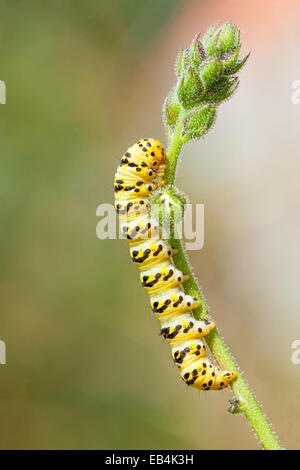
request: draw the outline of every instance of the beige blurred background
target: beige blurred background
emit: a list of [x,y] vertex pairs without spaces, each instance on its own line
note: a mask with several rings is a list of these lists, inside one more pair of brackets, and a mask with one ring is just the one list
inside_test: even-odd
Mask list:
[[161,104],[175,79],[173,65],[178,50],[188,45],[197,31],[203,32],[215,21],[233,20],[242,30],[243,52],[252,54],[241,76],[241,86],[231,101],[220,107],[216,125],[203,141],[186,146],[176,182],[194,202],[205,203],[205,244],[203,250],[189,253],[212,314],[285,447],[299,449],[300,397],[300,367],[291,363],[291,343],[300,338],[299,179],[299,138],[300,105],[291,104],[292,82],[300,79],[299,24],[300,3],[295,0],[201,0],[96,1],[10,2],[1,0],[1,79],[7,83],[7,104],[0,107],[1,182],[1,309],[0,338],[7,344],[7,365],[0,365],[0,448],[5,449],[101,448],[124,449],[258,449],[258,444],[243,418],[227,413],[230,391],[203,393],[186,389],[171,362],[168,346],[158,336],[158,321],[151,315],[144,291],[140,288],[135,267],[130,262],[126,242],[117,240],[100,241],[96,237],[96,206],[113,201],[112,180],[122,153],[139,138],[152,135],[167,143],[161,119]]

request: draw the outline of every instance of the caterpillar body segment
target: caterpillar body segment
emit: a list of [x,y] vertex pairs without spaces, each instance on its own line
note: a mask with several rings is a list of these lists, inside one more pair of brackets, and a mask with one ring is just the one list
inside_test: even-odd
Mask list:
[[210,320],[196,320],[189,315],[184,314],[179,316],[175,320],[173,319],[161,324],[162,328],[160,334],[163,336],[170,346],[172,348],[179,345],[191,340],[201,339],[201,338],[209,333],[215,328],[214,322]]
[[200,300],[196,298],[189,295],[184,294],[182,290],[177,288],[175,289],[171,289],[165,292],[155,295],[151,296],[151,307],[153,312],[158,318],[162,322],[174,317],[175,313],[177,315],[188,312],[193,309],[197,308],[200,304]]
[[173,264],[167,261],[150,268],[146,270],[142,270],[140,276],[140,280],[143,286],[148,293],[150,297],[155,294],[160,293],[175,288],[181,284],[190,277],[183,275],[181,271],[175,268]]
[[164,177],[166,154],[161,143],[154,139],[148,138],[139,141],[129,149],[123,156],[116,174],[114,183],[115,193],[115,207],[120,219],[121,230],[124,236],[129,241],[131,259],[138,267],[140,271],[140,282],[149,295],[152,310],[161,323],[161,334],[171,347],[173,360],[186,384],[201,390],[218,390],[224,388],[238,375],[233,371],[221,370],[212,363],[207,356],[205,343],[201,339],[215,328],[214,321],[204,319],[196,320],[191,311],[200,305],[199,299],[185,294],[181,284],[189,278],[175,267],[172,258],[176,251],[161,236],[159,222],[151,216],[149,208],[149,197],[158,188],[164,184]]
[[141,270],[150,266],[154,266],[168,259],[176,253],[176,250],[172,249],[167,242],[162,240],[158,237],[153,237],[150,242],[149,240],[142,242],[137,246],[130,246],[130,255],[133,262],[139,266]]

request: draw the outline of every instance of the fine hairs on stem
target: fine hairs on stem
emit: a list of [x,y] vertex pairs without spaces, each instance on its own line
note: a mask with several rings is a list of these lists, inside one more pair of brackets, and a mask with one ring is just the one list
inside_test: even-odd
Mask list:
[[[163,108],[163,117],[169,140],[168,150],[166,192],[174,187],[175,176],[179,156],[185,143],[203,137],[213,125],[216,117],[216,110],[219,104],[229,99],[236,90],[239,82],[236,75],[245,63],[250,54],[240,60],[239,55],[241,46],[239,29],[229,21],[222,26],[215,24],[210,27],[201,42],[198,34],[191,45],[179,54],[176,64],[177,83],[166,98]],[[264,449],[273,450],[278,450],[282,448],[254,395],[240,372],[237,364],[232,358],[217,329],[213,329],[205,338],[212,354],[221,368],[237,371],[238,377],[230,384],[235,399],[231,400],[229,411],[233,414],[243,414],[256,434]],[[170,245],[178,250],[173,259],[175,266],[191,277],[183,285],[185,293],[200,299],[201,303],[199,307],[193,311],[195,317],[208,318],[206,306],[200,289],[192,272],[180,239],[173,234],[170,238]]]

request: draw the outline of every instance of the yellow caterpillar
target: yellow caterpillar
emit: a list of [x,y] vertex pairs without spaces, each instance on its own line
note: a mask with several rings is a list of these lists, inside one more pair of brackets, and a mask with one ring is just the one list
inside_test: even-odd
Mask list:
[[175,252],[166,241],[160,238],[159,223],[149,214],[149,195],[166,182],[162,178],[165,170],[166,154],[161,143],[153,138],[144,138],[128,149],[121,159],[114,181],[115,195],[115,207],[120,219],[121,229],[130,246],[130,254],[133,261],[139,267],[141,283],[149,295],[152,310],[161,323],[161,333],[171,347],[173,359],[179,370],[182,378],[186,384],[201,390],[218,390],[226,387],[238,375],[233,371],[222,370],[213,365],[206,355],[206,348],[201,338],[209,333],[215,326],[214,322],[204,319],[196,320],[190,312],[201,304],[198,299],[185,294],[181,285],[189,277],[174,267],[172,256]]

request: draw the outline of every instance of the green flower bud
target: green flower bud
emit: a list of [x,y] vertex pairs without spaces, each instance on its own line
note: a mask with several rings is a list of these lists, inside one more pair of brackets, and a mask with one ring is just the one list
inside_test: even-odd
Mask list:
[[201,137],[206,134],[206,133],[212,125],[214,121],[216,114],[216,107],[210,104],[208,104],[191,111],[184,120],[182,136],[184,143],[192,139],[197,139]]
[[215,46],[215,44],[212,40],[212,39],[219,28],[217,23],[214,24],[210,26],[210,27],[205,34],[202,42],[204,46],[206,54],[210,56],[213,55],[213,46]]
[[238,28],[230,22],[228,22],[223,25],[219,27],[216,24],[209,28],[205,36],[203,41],[206,53],[208,57],[219,57],[226,55],[232,55],[236,53],[236,51],[240,49],[240,32]]
[[177,121],[180,111],[181,107],[178,101],[177,100],[176,90],[174,88],[169,94],[166,99],[163,106],[163,118],[165,125],[168,129],[169,133],[173,131],[175,126],[176,126]]
[[240,400],[239,400],[235,398],[229,400],[230,405],[228,409],[228,413],[229,412],[233,414],[237,414],[243,412]]
[[222,62],[224,67],[224,71],[229,71],[236,63],[238,59],[240,51],[240,46],[233,55],[228,55],[222,56]]
[[197,71],[199,68],[201,64],[206,58],[206,56],[204,48],[200,40],[199,39],[200,34],[198,33],[194,39],[189,49],[189,56],[191,63]]
[[180,78],[183,74],[186,69],[190,66],[189,51],[190,50],[186,49],[180,52],[177,59],[175,68],[177,76]]
[[231,77],[229,78],[222,78],[209,90],[205,96],[207,102],[216,104],[230,98],[237,88],[239,83],[238,77]]
[[215,59],[212,59],[204,64],[201,68],[201,73],[200,71],[201,78],[206,90],[210,88],[213,84],[217,82],[221,76],[223,71],[223,66],[222,62]]
[[151,215],[164,227],[171,228],[182,220],[183,218],[185,207],[187,203],[187,199],[185,195],[176,189],[168,189],[153,195],[153,197],[150,201]]
[[204,88],[200,78],[196,72],[192,67],[190,67],[183,75],[178,87],[177,92],[178,99],[180,103],[185,109],[189,109],[193,107],[198,105],[200,102],[204,92]]
[[237,49],[240,49],[240,32],[236,25],[234,25],[230,22],[226,22],[220,29],[218,40],[219,49],[221,54],[234,54]]

